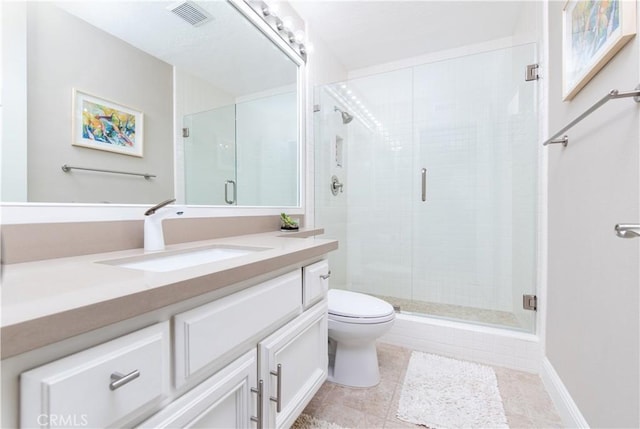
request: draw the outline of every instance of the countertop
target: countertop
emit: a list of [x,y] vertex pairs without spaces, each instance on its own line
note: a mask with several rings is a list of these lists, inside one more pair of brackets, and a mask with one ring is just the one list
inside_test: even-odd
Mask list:
[[142,249],[137,249],[6,265],[2,266],[2,295],[1,334],[3,359],[167,306],[321,256],[338,248],[338,241],[318,238],[312,235],[321,231],[284,232],[278,231],[185,243],[167,246],[165,252],[219,245],[267,248],[245,255],[167,272],[154,272],[131,269],[102,263],[106,261],[145,255]]

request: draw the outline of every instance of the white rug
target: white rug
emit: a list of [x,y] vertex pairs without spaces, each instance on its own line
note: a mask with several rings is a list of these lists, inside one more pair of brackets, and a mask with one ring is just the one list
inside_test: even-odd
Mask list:
[[299,416],[290,429],[343,429],[342,427],[334,423],[325,421],[303,413]]
[[508,428],[494,370],[487,366],[414,351],[411,356],[400,398],[397,415],[399,419],[412,423],[438,429],[447,428]]

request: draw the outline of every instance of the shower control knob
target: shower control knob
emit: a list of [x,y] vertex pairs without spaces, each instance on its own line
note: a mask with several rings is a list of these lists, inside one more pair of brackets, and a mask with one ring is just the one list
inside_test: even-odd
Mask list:
[[337,197],[338,192],[342,193],[343,191],[343,185],[335,175],[333,175],[331,179],[331,186],[330,184],[332,194]]

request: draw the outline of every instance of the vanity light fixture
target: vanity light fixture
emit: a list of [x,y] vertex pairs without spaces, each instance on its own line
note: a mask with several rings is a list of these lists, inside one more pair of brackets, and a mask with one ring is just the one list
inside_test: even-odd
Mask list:
[[305,36],[303,31],[296,31],[293,25],[293,19],[289,16],[282,18],[278,17],[276,6],[271,6],[260,0],[244,0],[268,25],[278,33],[278,35],[300,54],[301,58],[306,62],[308,51],[303,42]]
[[293,29],[293,19],[291,16],[287,16],[282,18],[283,27],[287,32],[291,32]]

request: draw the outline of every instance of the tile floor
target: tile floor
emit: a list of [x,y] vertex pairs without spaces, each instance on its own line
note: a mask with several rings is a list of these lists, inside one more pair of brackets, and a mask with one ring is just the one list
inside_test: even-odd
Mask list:
[[[407,349],[383,343],[378,343],[378,355],[381,374],[381,381],[378,386],[367,389],[350,388],[326,382],[308,405],[304,413],[325,421],[347,428],[385,429],[390,428],[419,428],[423,427],[398,420],[395,416],[411,351]],[[522,428],[561,428],[562,424],[552,402],[544,388],[541,380],[537,375],[498,367],[494,367],[508,423],[511,429]]]

